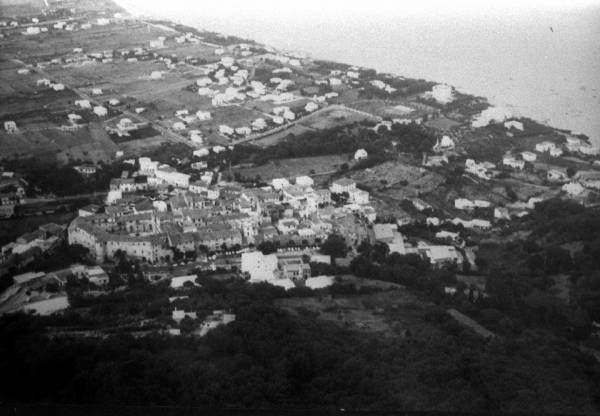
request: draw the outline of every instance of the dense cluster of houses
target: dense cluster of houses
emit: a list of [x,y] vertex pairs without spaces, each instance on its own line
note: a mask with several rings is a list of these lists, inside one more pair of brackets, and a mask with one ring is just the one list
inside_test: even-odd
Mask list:
[[[369,203],[369,193],[357,188],[355,181],[344,178],[333,182],[329,189],[315,189],[312,178],[305,176],[295,178],[292,183],[286,178],[273,179],[270,186],[262,188],[245,188],[236,184],[226,183],[215,184],[213,175],[203,174],[200,181],[190,181],[190,176],[179,172],[173,168],[143,157],[137,160],[138,171],[131,175],[126,173],[112,180],[103,213],[98,207],[82,209],[79,216],[69,227],[68,239],[71,244],[79,244],[87,247],[98,261],[113,257],[117,251],[154,263],[172,259],[176,250],[187,252],[201,249],[213,251],[245,247],[265,241],[271,241],[280,244],[313,244],[326,238],[331,232],[345,230],[348,224],[354,224],[359,217],[370,223],[375,219],[375,211]],[[158,191],[159,197],[148,198],[142,194],[147,190]],[[332,203],[332,196],[341,198],[337,204]],[[356,236],[351,232],[349,239]]]

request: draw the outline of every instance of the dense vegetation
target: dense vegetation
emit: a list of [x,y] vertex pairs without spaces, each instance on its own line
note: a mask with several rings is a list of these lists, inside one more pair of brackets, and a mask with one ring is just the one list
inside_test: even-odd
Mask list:
[[[513,333],[534,325],[548,328],[560,335],[576,339],[584,339],[590,336],[591,322],[600,320],[600,234],[600,210],[596,208],[586,208],[574,202],[554,199],[538,204],[530,217],[513,226],[519,229],[531,229],[531,233],[527,239],[510,241],[506,243],[485,243],[480,245],[478,264],[483,272],[488,275],[486,287],[489,298],[482,299],[478,308],[472,312],[494,328]],[[560,277],[566,280],[567,299],[558,298],[554,292],[559,289],[555,284]]]
[[563,341],[545,332],[527,331],[513,339],[484,342],[433,309],[428,318],[440,326],[441,332],[426,339],[412,338],[384,338],[355,333],[308,318],[295,317],[266,304],[256,303],[238,311],[238,321],[213,331],[201,339],[164,337],[153,335],[136,339],[125,335],[99,339],[48,338],[44,333],[45,320],[18,315],[0,318],[1,368],[4,380],[11,380],[1,391],[2,399],[24,402],[102,403],[106,404],[232,406],[255,407],[377,409],[386,408],[420,410],[567,412],[591,411],[598,399],[598,369],[593,359],[578,352]]
[[24,179],[28,182],[29,186],[26,191],[28,196],[51,193],[60,196],[65,196],[82,194],[86,194],[94,192],[106,192],[112,178],[119,177],[123,170],[131,169],[131,166],[119,162],[110,164],[100,164],[95,174],[85,177],[73,168],[82,163],[72,163],[62,166],[58,166],[54,163],[46,163],[34,158],[29,159],[17,159],[7,160],[3,162],[6,170],[14,171],[23,175]]
[[436,136],[423,127],[415,124],[404,125],[394,124],[390,130],[382,126],[375,132],[370,124],[355,123],[351,125],[334,127],[329,129],[314,131],[310,131],[297,135],[290,134],[276,144],[268,147],[268,152],[263,148],[252,145],[238,145],[234,149],[221,152],[217,154],[212,153],[207,157],[209,167],[222,166],[229,163],[236,165],[242,163],[252,163],[261,165],[273,160],[351,153],[359,149],[366,149],[369,158],[358,163],[356,169],[363,169],[376,164],[382,163],[395,157],[396,152],[404,152],[420,157],[422,153],[431,149],[436,141]]

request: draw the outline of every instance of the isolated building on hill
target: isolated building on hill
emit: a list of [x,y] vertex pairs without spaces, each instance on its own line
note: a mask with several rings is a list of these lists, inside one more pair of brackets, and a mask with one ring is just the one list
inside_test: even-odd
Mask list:
[[364,149],[359,149],[355,152],[354,157],[354,159],[357,160],[362,160],[367,158],[368,156],[368,154],[366,150]]

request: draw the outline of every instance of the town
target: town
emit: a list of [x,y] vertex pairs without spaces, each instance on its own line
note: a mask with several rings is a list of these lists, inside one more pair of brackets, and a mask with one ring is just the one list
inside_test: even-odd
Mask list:
[[[53,337],[105,338],[118,331],[139,338],[155,332],[173,339],[202,338],[248,320],[247,299],[266,299],[294,316],[309,317],[362,333],[407,338],[412,334],[431,334],[441,314],[484,342],[518,331],[519,307],[552,309],[554,321],[542,317],[534,323],[578,341],[592,339],[584,348],[598,355],[599,311],[580,291],[593,286],[600,193],[600,149],[588,136],[542,124],[442,84],[377,72],[372,69],[313,59],[302,53],[278,50],[247,39],[207,32],[167,21],[143,20],[106,1],[53,0],[40,9],[12,10],[0,16],[0,245],[0,313],[63,319],[62,325],[46,321]],[[507,280],[528,289],[506,289]]]

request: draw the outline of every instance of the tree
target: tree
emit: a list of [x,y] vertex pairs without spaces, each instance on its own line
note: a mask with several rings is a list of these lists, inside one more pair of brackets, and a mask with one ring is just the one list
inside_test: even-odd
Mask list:
[[257,249],[263,253],[265,255],[273,253],[277,251],[277,247],[273,242],[269,241],[262,241],[257,247]]
[[330,255],[333,259],[337,257],[345,257],[348,250],[344,237],[338,234],[331,234],[321,246],[320,250],[323,254]]

